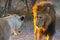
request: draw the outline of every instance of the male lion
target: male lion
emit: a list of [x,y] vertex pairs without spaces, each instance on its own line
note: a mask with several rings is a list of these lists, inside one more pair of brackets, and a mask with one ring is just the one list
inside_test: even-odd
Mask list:
[[[33,16],[34,16],[34,35],[36,39],[35,40],[38,40],[36,37],[36,32],[39,31],[39,38],[40,38],[39,40],[41,40],[41,38],[42,36],[45,36],[45,37],[49,36],[49,39],[48,40],[52,40],[52,37],[54,35],[55,32],[55,20],[56,20],[56,17],[55,14],[56,14],[53,3],[49,1],[41,1],[40,3],[38,3],[33,6]],[[36,27],[36,26],[38,26]],[[37,27],[39,27],[37,28]],[[38,29],[39,28],[39,30]],[[47,40],[47,39],[46,40]]]

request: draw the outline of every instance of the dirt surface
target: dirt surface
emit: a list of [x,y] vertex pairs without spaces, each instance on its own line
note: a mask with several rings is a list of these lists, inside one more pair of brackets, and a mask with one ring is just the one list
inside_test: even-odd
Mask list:
[[[17,36],[12,35],[10,39],[8,40],[34,40],[33,35],[34,34],[21,34],[21,33]],[[53,39],[51,40],[60,40],[60,31],[57,31],[53,37]]]

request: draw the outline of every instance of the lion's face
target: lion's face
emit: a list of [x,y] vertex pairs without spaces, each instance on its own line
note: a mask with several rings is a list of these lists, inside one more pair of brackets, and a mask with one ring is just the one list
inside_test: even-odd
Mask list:
[[37,9],[37,14],[36,19],[37,17],[36,25],[41,28],[43,27],[48,28],[48,26],[51,22],[51,15],[50,17],[49,13],[46,12],[48,12],[47,9],[47,7],[45,11],[44,10],[40,10],[38,11]]
[[37,20],[36,25],[41,28],[44,27],[47,20],[47,16],[43,15],[45,14],[39,14],[41,15],[37,15],[36,19],[37,17]]

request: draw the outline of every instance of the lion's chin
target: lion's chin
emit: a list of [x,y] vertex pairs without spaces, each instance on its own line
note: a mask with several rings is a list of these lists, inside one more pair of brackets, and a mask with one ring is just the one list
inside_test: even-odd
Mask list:
[[43,28],[43,25],[39,25],[41,24],[37,25],[38,28]]

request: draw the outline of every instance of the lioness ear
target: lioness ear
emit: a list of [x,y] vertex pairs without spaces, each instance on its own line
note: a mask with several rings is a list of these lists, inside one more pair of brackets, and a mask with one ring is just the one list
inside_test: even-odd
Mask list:
[[21,19],[22,22],[24,20],[25,16],[21,16],[20,20]]

